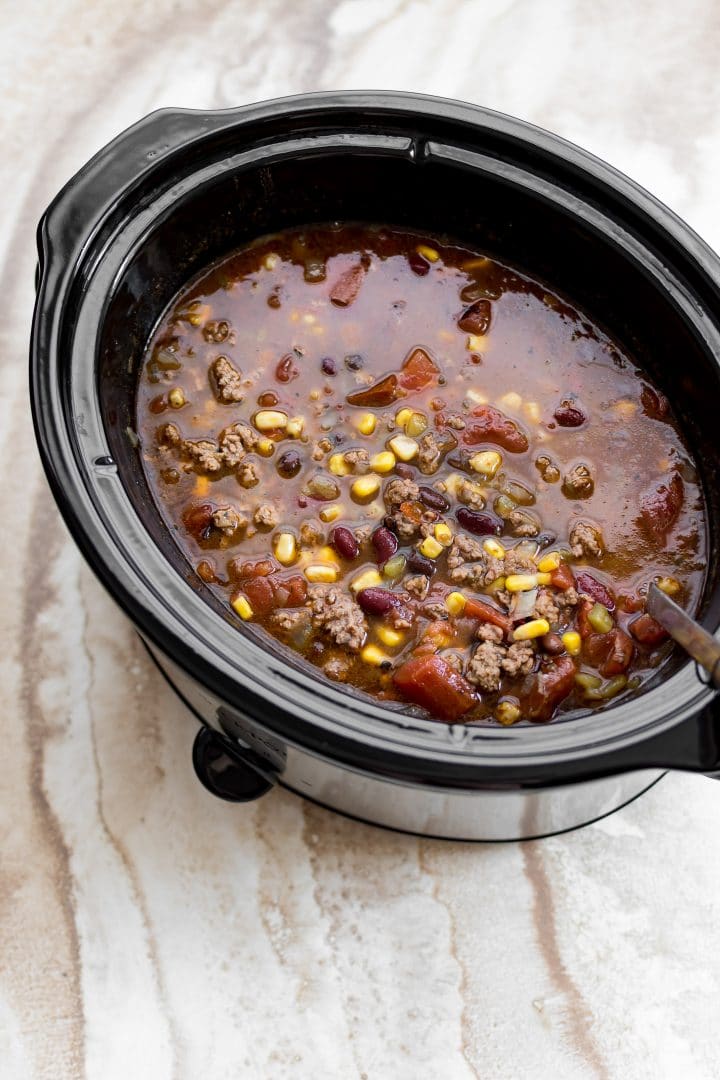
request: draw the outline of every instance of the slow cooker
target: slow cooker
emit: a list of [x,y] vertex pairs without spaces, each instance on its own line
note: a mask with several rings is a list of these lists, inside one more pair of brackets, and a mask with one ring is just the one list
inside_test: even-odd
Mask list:
[[251,634],[235,628],[182,557],[148,495],[133,425],[135,382],[145,343],[168,302],[185,282],[213,260],[261,234],[310,222],[367,221],[453,235],[535,275],[586,309],[628,348],[672,401],[700,469],[707,500],[711,556],[698,618],[713,633],[720,623],[720,505],[717,404],[720,399],[720,261],[682,221],[629,179],[572,144],[522,122],[469,104],[413,94],[352,92],[305,95],[216,112],[164,110],[146,117],[98,153],[61,191],[40,221],[36,304],[31,341],[31,398],[38,445],[56,501],[84,557],[135,626],[167,679],[201,723],[193,754],[197,774],[212,792],[237,801],[252,799],[280,784],[325,806],[376,824],[435,837],[500,840],[541,836],[581,825],[619,808],[674,768],[714,774],[720,769],[720,705],[692,662],[676,654],[637,695],[593,715],[570,715],[547,725],[489,726],[447,725],[381,705],[320,679]]

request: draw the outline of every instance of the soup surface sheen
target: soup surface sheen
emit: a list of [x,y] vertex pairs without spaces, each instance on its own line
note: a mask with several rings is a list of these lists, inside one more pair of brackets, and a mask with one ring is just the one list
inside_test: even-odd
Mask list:
[[442,721],[539,722],[572,708],[594,708],[637,688],[667,657],[670,648],[662,629],[643,611],[643,595],[652,579],[692,611],[702,587],[705,546],[703,503],[694,468],[666,398],[587,316],[521,272],[451,243],[385,228],[342,225],[288,231],[260,241],[220,262],[188,286],[167,311],[149,345],[137,392],[137,422],[149,487],[170,529],[195,571],[227,607],[229,620],[259,626],[334,680],[383,699],[417,704]]

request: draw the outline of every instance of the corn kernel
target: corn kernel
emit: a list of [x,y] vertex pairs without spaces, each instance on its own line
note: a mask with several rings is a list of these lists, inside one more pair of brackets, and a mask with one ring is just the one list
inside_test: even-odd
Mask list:
[[436,558],[443,552],[443,545],[437,541],[434,537],[426,536],[419,546],[419,551],[425,556],[432,559]]
[[468,351],[477,352],[481,350],[484,346],[485,338],[483,335],[468,335],[466,342],[466,347]]
[[276,536],[274,544],[274,555],[281,564],[286,566],[290,565],[295,561],[297,554],[297,546],[295,536],[291,533],[283,532]]
[[485,587],[485,592],[491,594],[499,592],[505,589],[506,583],[506,579],[504,576],[500,576],[492,581],[490,584]]
[[502,457],[499,452],[493,451],[482,451],[473,455],[469,460],[470,467],[475,471],[484,475],[490,478],[496,474],[502,462]]
[[287,422],[286,433],[289,437],[298,438],[302,435],[304,428],[304,424],[305,422],[303,417],[293,417]]
[[496,719],[504,726],[509,726],[517,722],[521,716],[521,710],[518,704],[508,700],[504,700],[499,703],[495,712]]
[[513,391],[509,391],[499,399],[499,403],[506,409],[514,411],[520,411],[522,404],[522,399],[519,393]]
[[396,630],[387,626],[381,625],[376,629],[377,636],[382,643],[387,646],[393,648],[397,647],[404,642],[405,636]]
[[357,427],[360,433],[364,435],[371,435],[375,430],[377,423],[377,417],[372,413],[364,413],[359,419],[357,423]]
[[367,644],[362,650],[360,654],[362,661],[369,665],[379,667],[387,663],[391,663],[390,657],[381,649],[377,646],[372,644]]
[[271,271],[275,269],[278,264],[280,260],[278,255],[274,253],[268,253],[263,260],[263,265],[265,269]]
[[567,631],[561,635],[562,642],[569,655],[576,656],[580,654],[582,644],[582,640],[579,633],[575,631]]
[[465,398],[468,401],[472,404],[488,404],[488,398],[480,392],[472,388],[466,391]]
[[316,322],[316,316],[311,313],[305,313],[302,317],[302,321],[307,324],[310,325]]
[[332,474],[338,476],[345,476],[350,474],[351,470],[350,466],[346,462],[343,453],[338,452],[331,455],[328,464],[329,469]]
[[448,594],[445,599],[445,605],[450,615],[455,616],[461,615],[465,608],[467,602],[466,597],[461,593],[456,591]]
[[548,572],[538,572],[536,576],[538,585],[546,586],[551,584],[552,578],[552,574]]
[[257,447],[258,452],[261,456],[270,457],[274,452],[275,448],[275,444],[270,438],[264,438],[259,440]]
[[183,389],[180,387],[175,387],[169,391],[168,398],[169,403],[172,408],[178,409],[184,406],[187,402]]
[[504,559],[506,552],[502,544],[493,538],[487,537],[483,542],[483,547],[487,554],[498,559]]
[[389,440],[389,446],[398,459],[404,462],[409,462],[418,454],[419,448],[418,444],[415,440],[403,435],[397,435]]
[[338,572],[336,566],[312,564],[307,567],[304,572],[307,580],[312,583],[334,583],[337,579]]
[[416,437],[422,434],[427,428],[427,418],[421,413],[417,412],[413,412],[405,426],[405,434],[411,437]]
[[506,576],[505,586],[508,591],[513,592],[518,592],[531,590],[537,586],[537,574],[514,574]]
[[287,415],[283,412],[275,410],[262,410],[255,414],[254,423],[256,428],[261,431],[282,430],[286,428],[288,421]]
[[325,545],[318,549],[316,553],[318,559],[325,563],[329,563],[334,565],[338,565],[338,556],[334,548],[328,545]]
[[523,406],[523,410],[528,419],[534,424],[540,424],[542,417],[541,409],[539,403],[532,401],[528,402],[525,402]]
[[353,498],[360,501],[368,500],[374,497],[380,489],[381,483],[379,477],[371,473],[357,478],[353,483],[351,489],[351,493]]
[[677,594],[681,589],[681,583],[672,577],[660,577],[656,579],[655,583],[659,589],[668,595],[672,596]]
[[254,613],[250,604],[246,597],[242,595],[238,595],[231,602],[235,611],[242,619],[246,621],[252,618]]
[[195,482],[193,491],[194,495],[201,497],[207,495],[210,489],[210,479],[206,476],[198,476]]
[[447,524],[440,522],[434,526],[434,535],[436,540],[445,547],[449,546],[453,540],[453,535],[452,531]]
[[428,261],[432,263],[436,262],[440,258],[439,253],[436,249],[423,244],[419,244],[416,249],[417,253],[419,254]]
[[375,455],[370,460],[370,466],[373,471],[382,474],[389,473],[395,467],[396,461],[395,455],[390,451],[382,451]]
[[555,551],[552,551],[545,554],[538,562],[538,570],[543,573],[548,573],[556,569],[560,566],[562,560],[559,552]]
[[357,593],[364,589],[378,586],[382,584],[382,578],[379,572],[373,569],[368,569],[356,577],[350,584],[351,589]]
[[407,423],[412,415],[413,410],[406,407],[401,409],[396,413],[395,420],[396,425],[404,428],[406,423]]
[[335,520],[341,515],[342,509],[340,505],[336,504],[324,507],[319,512],[319,516],[322,521],[326,523],[329,523]]
[[529,621],[518,626],[513,632],[513,641],[523,641],[541,637],[550,632],[550,625],[547,619],[541,618],[537,618]]

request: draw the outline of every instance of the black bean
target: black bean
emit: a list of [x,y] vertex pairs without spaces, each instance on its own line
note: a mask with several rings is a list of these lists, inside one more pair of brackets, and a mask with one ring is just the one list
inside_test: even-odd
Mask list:
[[450,502],[442,493],[432,488],[424,486],[420,486],[419,491],[419,500],[426,506],[441,513],[447,511],[450,507]]
[[296,450],[290,449],[283,452],[279,457],[276,464],[277,472],[284,478],[293,478],[300,470],[302,465],[302,461],[299,453]]
[[431,577],[436,569],[434,562],[430,559],[424,556],[415,549],[408,555],[407,562],[407,568],[425,576]]
[[457,522],[466,530],[476,535],[499,535],[502,530],[502,522],[492,514],[485,512],[475,511],[465,507],[460,507],[456,513]]
[[415,474],[413,467],[406,463],[398,462],[395,466],[395,471],[397,475],[403,479],[412,479]]
[[346,367],[352,371],[359,371],[364,365],[364,358],[358,354],[352,354],[345,356],[344,361]]
[[335,360],[330,357],[324,357],[321,362],[321,369],[323,373],[329,376],[335,376],[337,372],[337,366]]

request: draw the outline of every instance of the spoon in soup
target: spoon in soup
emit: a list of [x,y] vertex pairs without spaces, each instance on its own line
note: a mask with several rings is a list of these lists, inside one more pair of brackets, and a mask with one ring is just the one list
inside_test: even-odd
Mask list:
[[645,607],[647,611],[670,635],[709,675],[709,684],[720,690],[720,643],[707,631],[702,627],[654,583],[649,586]]

